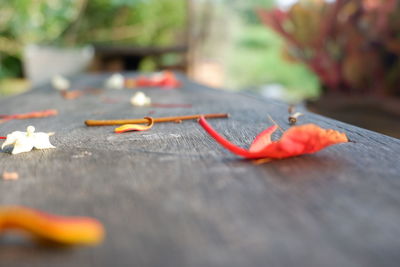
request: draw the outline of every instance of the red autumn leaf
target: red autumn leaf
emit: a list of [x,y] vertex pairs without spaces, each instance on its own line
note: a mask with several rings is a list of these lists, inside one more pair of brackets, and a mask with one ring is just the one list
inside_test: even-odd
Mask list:
[[316,125],[310,124],[292,127],[286,131],[285,131],[280,140],[275,141],[271,141],[271,134],[277,129],[276,125],[268,128],[262,132],[257,136],[248,150],[240,147],[230,142],[213,129],[211,125],[206,121],[204,117],[201,117],[199,121],[200,124],[217,142],[230,151],[235,154],[249,159],[268,158],[279,159],[317,152],[328,146],[349,141],[345,134],[331,129],[327,130],[323,129]]
[[0,207],[0,234],[1,234],[8,230],[18,230],[26,232],[36,237],[58,243],[67,245],[80,244],[85,244],[89,245],[96,244],[102,241],[104,234],[104,230],[102,224],[98,221],[92,218],[86,217],[70,217],[53,215],[29,208],[20,206],[8,207]]

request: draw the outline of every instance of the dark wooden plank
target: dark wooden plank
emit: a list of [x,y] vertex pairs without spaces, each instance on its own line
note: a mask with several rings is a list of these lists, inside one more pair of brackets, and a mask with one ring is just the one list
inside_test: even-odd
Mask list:
[[[20,179],[12,182],[0,181],[0,204],[25,205],[61,214],[94,216],[104,222],[107,232],[105,242],[101,246],[67,249],[51,249],[33,245],[29,242],[8,236],[0,238],[0,266],[265,266],[397,266],[400,261],[400,208],[399,140],[309,113],[300,119],[301,123],[314,122],[324,127],[345,131],[353,142],[332,147],[316,154],[256,165],[233,156],[210,139],[196,122],[188,121],[181,124],[158,124],[151,131],[117,135],[112,132],[113,127],[87,127],[82,123],[86,119],[143,117],[154,109],[154,116],[216,112],[230,112],[231,119],[211,120],[212,125],[234,142],[244,146],[250,143],[256,134],[270,124],[266,117],[269,113],[283,128],[287,128],[287,106],[245,95],[213,90],[185,80],[183,89],[164,91],[146,88],[146,93],[158,101],[193,103],[193,109],[133,108],[128,101],[133,91],[106,91],[105,95],[126,100],[117,104],[103,104],[97,96],[88,96],[72,101],[64,101],[48,85],[23,95],[0,100],[0,113],[11,113],[52,108],[59,108],[60,116],[26,121],[11,121],[0,125],[0,136],[15,130],[23,130],[31,123],[40,131],[56,131],[52,140],[58,149],[15,155],[0,152],[0,172],[7,171],[19,171]],[[106,76],[80,76],[74,80],[74,87],[101,86]]]

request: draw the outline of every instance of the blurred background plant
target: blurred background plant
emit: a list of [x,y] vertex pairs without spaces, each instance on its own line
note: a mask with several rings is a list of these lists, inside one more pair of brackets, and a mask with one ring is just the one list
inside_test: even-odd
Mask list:
[[338,0],[334,1],[312,0],[302,0],[293,5],[287,10],[278,9],[260,10],[259,14],[265,24],[285,39],[285,53],[287,57],[306,64],[310,70],[317,75],[321,84],[322,94],[318,101],[308,103],[309,109],[324,115],[387,134],[400,137],[400,73],[400,0]]
[[[19,79],[10,84],[10,78],[24,78],[23,51],[28,44],[36,44],[60,47],[81,47],[89,44],[108,46],[121,45],[145,47],[154,46],[161,47],[185,42],[189,30],[192,41],[190,54],[194,55],[190,62],[191,76],[201,82],[218,87],[228,87],[234,89],[248,89],[259,92],[278,86],[287,98],[301,99],[318,96],[319,87],[318,80],[304,65],[288,61],[282,56],[281,49],[283,41],[273,30],[264,28],[254,11],[258,7],[272,7],[276,2],[272,0],[227,1],[157,0],[77,0],[73,1],[61,0],[14,1],[0,0],[0,78],[9,78],[0,85],[0,92],[20,91],[19,87],[27,83]],[[144,57],[139,66],[139,70],[153,71],[156,67],[153,57]],[[169,65],[177,59],[169,55],[163,58]],[[242,69],[244,61],[246,68]]]
[[[92,46],[95,52],[88,71],[121,71],[128,70],[151,71],[167,68],[183,70],[192,79],[212,87],[242,90],[291,103],[308,103],[308,108],[327,116],[388,134],[399,133],[400,98],[400,0],[160,0],[37,0],[33,1],[17,0],[0,0],[0,94],[18,93],[29,87],[29,80],[35,85],[32,73],[47,73],[47,79],[56,73],[57,66],[79,70],[80,53],[66,52],[66,48],[83,49]],[[64,57],[56,58],[58,52],[64,53]],[[57,47],[50,52],[45,50],[49,47]]]
[[185,27],[185,0],[167,0],[163,1],[151,0],[76,0],[72,1],[66,0],[38,0],[32,1],[18,0],[12,1],[0,0],[0,78],[20,78],[24,77],[23,64],[23,49],[30,44],[35,44],[59,47],[81,47],[87,45],[101,44],[106,45],[122,44],[142,46],[160,46],[167,45],[183,38]]
[[265,24],[276,31],[286,42],[286,52],[289,57],[305,63],[319,78],[326,93],[340,93],[385,96],[400,96],[400,63],[399,59],[400,51],[400,6],[398,0],[338,0],[330,3],[320,0],[304,0],[295,4],[288,10],[273,9],[268,11],[262,10],[259,13]]

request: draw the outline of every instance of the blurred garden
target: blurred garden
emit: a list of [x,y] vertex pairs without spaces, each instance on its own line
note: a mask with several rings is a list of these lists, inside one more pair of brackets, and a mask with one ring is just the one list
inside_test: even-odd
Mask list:
[[[127,45],[138,47],[166,47],[184,45],[191,45],[188,49],[192,56],[188,63],[194,77],[205,83],[219,87],[237,89],[252,89],[259,90],[263,85],[274,84],[289,90],[289,97],[315,97],[318,93],[318,79],[301,64],[287,61],[282,55],[283,40],[272,30],[263,26],[256,13],[256,9],[261,7],[266,8],[273,6],[273,1],[191,1],[189,9],[187,0],[85,0],[67,1],[63,0],[47,1],[8,1],[2,0],[0,12],[0,50],[1,64],[0,73],[2,94],[16,92],[27,86],[27,81],[19,79],[29,76],[24,61],[27,46],[33,44],[67,49],[92,45],[102,46]],[[154,57],[144,56],[138,65],[138,71],[152,71],[158,69]],[[178,59],[176,55],[165,54],[162,59],[162,66],[174,65]],[[208,69],[212,70],[212,75],[208,73]]]
[[[398,0],[338,0],[334,1],[314,0],[145,0],[54,0],[50,1],[0,0],[0,95],[15,94],[46,81],[56,74],[71,76],[83,71],[95,72],[152,71],[167,69],[182,71],[194,80],[212,87],[242,90],[291,103],[305,103],[314,111],[368,128],[363,122],[376,118],[378,124],[389,117],[391,121],[396,121],[400,115],[399,101],[400,91],[400,39],[400,4]],[[360,119],[360,115],[368,113],[368,117]],[[355,118],[350,118],[348,114],[358,114]],[[378,126],[384,128],[390,121]]]

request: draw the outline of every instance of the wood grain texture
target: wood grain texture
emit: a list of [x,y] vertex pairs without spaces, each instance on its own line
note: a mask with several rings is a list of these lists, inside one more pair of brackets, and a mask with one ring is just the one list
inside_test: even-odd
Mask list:
[[[156,124],[151,131],[120,134],[113,134],[113,127],[86,127],[83,122],[87,119],[103,119],[132,118],[148,116],[168,116],[201,113],[230,113],[231,118],[210,120],[214,127],[235,143],[244,146],[249,145],[256,134],[271,124],[266,117],[269,113],[283,128],[287,128],[287,106],[276,102],[263,100],[252,96],[213,90],[193,83],[180,76],[185,81],[182,89],[166,91],[154,89],[144,89],[156,102],[193,104],[192,108],[170,108],[132,107],[129,100],[133,90],[114,91],[106,90],[103,96],[121,99],[120,103],[110,104],[102,103],[100,96],[88,95],[76,100],[64,100],[47,85],[23,95],[0,100],[0,113],[18,113],[55,108],[61,113],[56,117],[8,122],[0,125],[0,136],[15,130],[23,130],[32,123],[38,131],[57,132],[51,139],[57,149],[27,153],[14,156],[4,152],[0,152],[0,171],[19,172],[19,181],[0,181],[0,205],[23,205],[65,215],[82,215],[96,217],[105,224],[107,236],[103,244],[97,247],[59,248],[46,248],[9,235],[0,237],[0,266],[268,266],[294,266],[298,267],[327,266],[398,266],[400,259],[400,193],[399,140],[309,113],[299,119],[300,123],[314,123],[346,133],[353,142],[331,147],[316,154],[304,156],[257,165],[234,156],[215,143],[195,121],[186,121],[180,124],[168,123]],[[87,86],[100,87],[108,75],[84,76],[73,79],[74,89]]]

